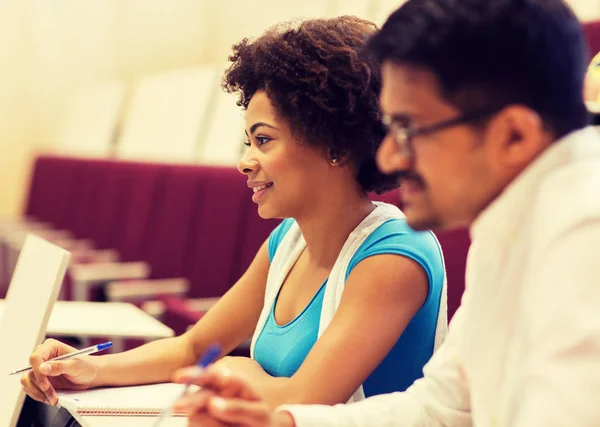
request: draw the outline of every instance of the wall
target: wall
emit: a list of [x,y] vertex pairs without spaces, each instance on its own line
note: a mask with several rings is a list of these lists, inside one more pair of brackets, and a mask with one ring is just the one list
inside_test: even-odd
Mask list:
[[[188,0],[112,0],[92,1],[70,0],[0,0],[0,63],[4,72],[0,84],[0,215],[14,215],[22,210],[31,160],[36,152],[52,146],[61,107],[69,91],[81,84],[95,80],[120,79],[129,82],[137,75],[207,62],[216,63],[225,62],[231,45],[243,37],[257,35],[270,25],[297,17],[328,16],[335,14],[367,14],[380,24],[387,14],[401,4],[402,0]],[[582,19],[600,18],[600,0],[570,0],[574,9]]]

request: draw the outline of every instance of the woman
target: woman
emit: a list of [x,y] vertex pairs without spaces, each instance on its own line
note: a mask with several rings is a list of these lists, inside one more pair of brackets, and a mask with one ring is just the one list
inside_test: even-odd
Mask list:
[[433,233],[415,233],[406,224],[403,214],[393,205],[373,204],[366,195],[370,191],[383,191],[397,186],[396,178],[379,174],[373,158],[385,133],[378,107],[380,71],[374,62],[360,54],[363,41],[376,30],[373,24],[351,16],[275,27],[255,41],[244,40],[236,45],[224,81],[225,90],[240,94],[239,105],[246,109],[247,150],[238,167],[245,174],[262,218],[286,218],[262,246],[245,274],[191,330],[179,337],[151,343],[121,354],[81,358],[65,362],[43,363],[50,358],[74,350],[55,341],[48,341],[31,356],[33,372],[21,379],[25,389],[31,397],[56,405],[55,389],[126,385],[168,381],[176,369],[193,364],[209,345],[217,342],[226,354],[252,335],[252,358],[226,357],[217,364],[251,380],[272,407],[285,403],[338,403],[405,388],[422,375],[421,369],[431,355],[446,327],[443,257]]

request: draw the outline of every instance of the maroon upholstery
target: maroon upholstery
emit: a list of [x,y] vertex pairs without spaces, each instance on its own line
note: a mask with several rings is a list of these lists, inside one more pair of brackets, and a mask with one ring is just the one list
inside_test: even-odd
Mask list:
[[[239,262],[246,262],[247,256],[241,256],[240,252],[248,249],[247,234],[252,226],[247,220],[252,213],[248,208],[247,200],[251,198],[251,193],[246,184],[246,178],[233,168],[215,167],[201,167],[205,178],[195,208],[195,217],[190,231],[194,245],[190,248],[186,275],[191,281],[190,297],[210,297],[221,296],[233,285],[247,265],[239,266]],[[256,230],[250,230],[251,235]]]
[[238,249],[233,265],[233,282],[237,281],[243,274],[249,266],[261,246],[280,222],[280,219],[263,219],[258,214],[258,206],[252,200],[252,191],[246,187],[243,192],[243,213],[243,226],[237,242]]
[[[162,192],[167,173],[173,167],[168,165],[83,159],[69,159],[70,166],[77,170],[83,170],[86,174],[78,173],[76,182],[72,185],[74,194],[70,198],[70,205],[67,211],[65,228],[73,230],[78,237],[92,238],[97,247],[116,249],[122,261],[145,261],[146,239],[156,227],[152,222],[160,201],[164,196]],[[64,285],[67,300],[73,295],[71,278],[67,275]],[[95,290],[89,295],[92,300],[99,298],[100,294]],[[99,243],[93,238],[101,236]]]
[[[124,223],[132,191],[134,191],[134,183],[136,166],[130,162],[116,161],[108,161],[103,165],[106,169],[103,184],[97,192],[97,203],[91,215],[89,235],[85,237],[91,238],[99,249],[110,249],[117,248],[120,242],[120,232],[124,230]],[[142,186],[142,190],[153,192],[158,183],[156,179],[154,185]]]
[[80,160],[79,163],[84,172],[79,175],[74,184],[76,195],[72,195],[70,199],[69,210],[71,213],[70,224],[66,224],[73,232],[77,238],[90,238],[92,233],[90,233],[99,217],[99,208],[105,201],[99,196],[103,194],[102,189],[105,188],[106,177],[108,173],[107,166],[109,162],[100,160]]
[[69,213],[69,203],[76,192],[74,188],[80,181],[83,170],[71,159],[52,156],[39,156],[34,163],[25,215],[49,222],[58,228],[64,228],[68,221]]
[[[246,185],[246,178],[233,168],[211,167],[202,167],[197,169],[204,177],[199,189],[194,210],[195,214],[190,230],[192,244],[187,256],[186,276],[190,281],[191,286],[189,294],[193,298],[206,297],[217,297],[223,295],[239,278],[247,268],[261,245],[280,221],[276,220],[264,220],[258,216],[257,207],[251,200],[252,192]],[[160,297],[166,305],[165,316],[162,320],[179,334],[184,332],[188,326],[196,322],[204,313],[187,309],[184,299],[169,297]]]
[[168,170],[158,192],[155,202],[154,212],[149,221],[150,226],[141,242],[143,246],[141,259],[149,263],[152,269],[152,278],[167,278],[180,277],[184,275],[184,263],[189,251],[191,234],[190,230],[195,220],[194,206],[198,191],[204,180],[197,166],[174,166]]
[[[153,225],[150,224],[151,216],[154,210],[160,203],[160,197],[164,194],[162,191],[165,177],[168,170],[171,166],[139,163],[129,163],[123,177],[125,181],[131,180],[131,184],[121,196],[121,205],[115,206],[118,211],[115,220],[115,226],[110,229],[108,246],[118,250],[123,261],[140,261],[141,254],[144,252],[145,238]],[[111,181],[110,185],[119,186],[121,181]]]
[[585,33],[590,51],[590,59],[597,54],[600,50],[600,21],[594,21],[590,22],[583,23],[583,28]]

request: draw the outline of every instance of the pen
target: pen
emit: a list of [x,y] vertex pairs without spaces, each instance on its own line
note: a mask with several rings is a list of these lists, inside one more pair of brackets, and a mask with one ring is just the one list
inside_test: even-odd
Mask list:
[[[81,356],[87,355],[99,352],[109,348],[112,346],[112,342],[106,342],[89,347],[56,357],[45,362],[65,360],[71,359],[76,357]],[[27,367],[10,373],[9,375],[13,375],[21,373],[28,371],[32,369],[31,367]]]
[[[212,344],[207,350],[204,354],[199,360],[196,365],[201,369],[203,369],[217,360],[221,352],[221,347],[217,344]],[[168,406],[162,410],[152,427],[156,427],[160,425],[164,418],[169,415],[174,404],[183,396],[188,392],[192,384],[188,383],[180,395]]]

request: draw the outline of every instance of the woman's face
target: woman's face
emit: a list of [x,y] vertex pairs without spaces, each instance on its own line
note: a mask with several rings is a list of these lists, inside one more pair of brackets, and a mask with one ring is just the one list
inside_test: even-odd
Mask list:
[[313,202],[325,196],[323,191],[334,168],[319,149],[301,142],[293,135],[288,123],[277,114],[271,102],[264,91],[259,91],[252,98],[246,111],[246,121],[247,149],[238,166],[239,171],[248,176],[248,185],[253,191],[252,200],[258,204],[258,213],[263,218],[275,218],[298,217],[313,206]]

